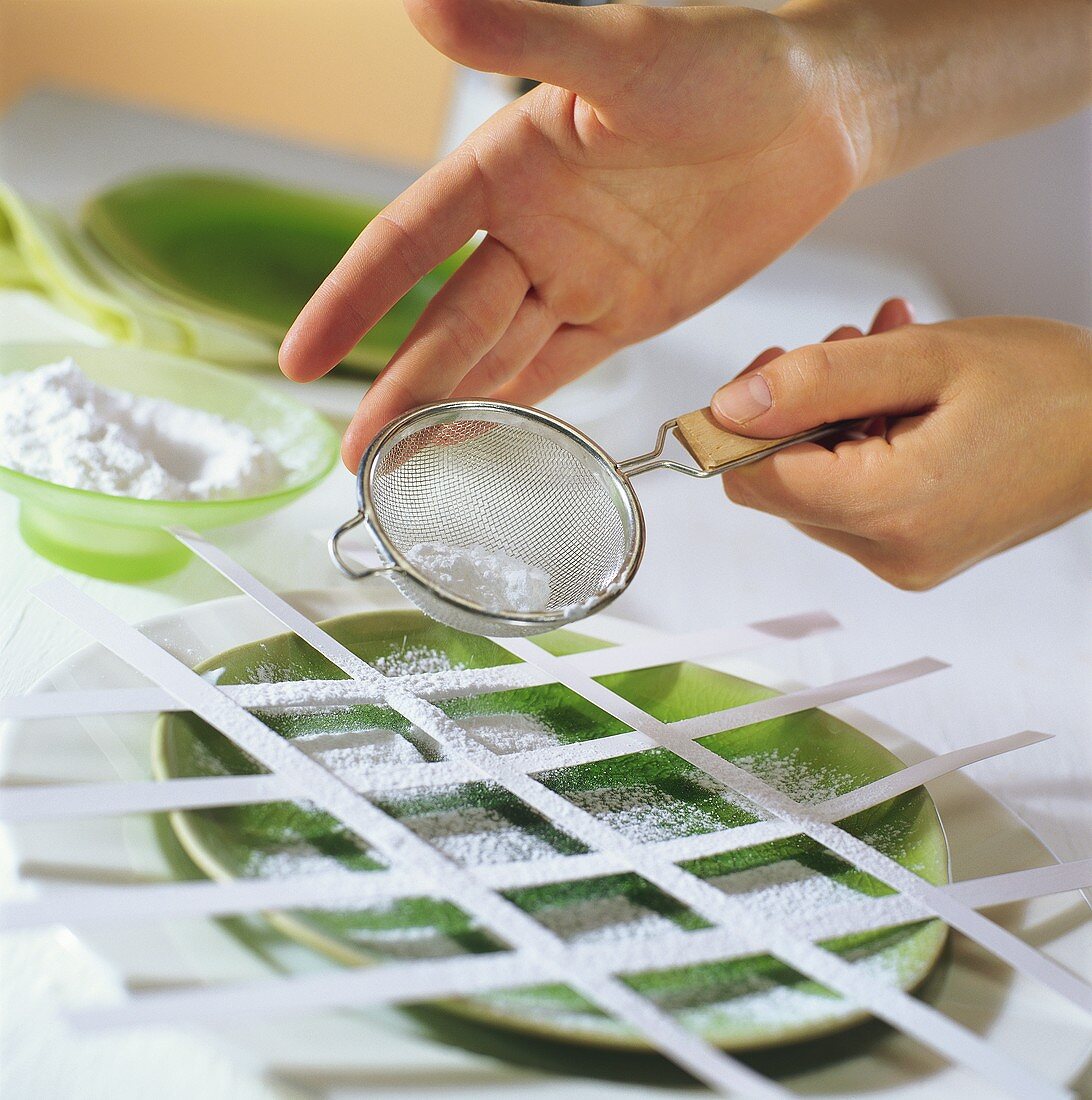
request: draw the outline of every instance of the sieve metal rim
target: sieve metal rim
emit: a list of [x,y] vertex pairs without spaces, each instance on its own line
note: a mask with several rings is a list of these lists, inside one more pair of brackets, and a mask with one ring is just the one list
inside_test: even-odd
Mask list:
[[[443,602],[457,610],[516,627],[533,626],[559,627],[586,616],[590,610],[599,610],[613,602],[629,584],[643,557],[645,546],[645,523],[642,509],[628,477],[619,464],[593,440],[571,424],[542,410],[513,403],[483,400],[438,401],[421,406],[391,421],[372,439],[361,458],[356,477],[358,512],[357,523],[362,519],[382,555],[389,561],[382,571],[402,572]],[[544,611],[498,613],[462,596],[442,590],[406,558],[388,537],[377,517],[371,490],[371,481],[375,465],[392,438],[417,421],[428,421],[440,410],[450,414],[449,420],[469,419],[474,412],[489,420],[488,413],[507,413],[536,422],[558,432],[590,454],[610,472],[622,494],[627,517],[634,530],[634,539],[615,578],[590,609],[586,603]]]

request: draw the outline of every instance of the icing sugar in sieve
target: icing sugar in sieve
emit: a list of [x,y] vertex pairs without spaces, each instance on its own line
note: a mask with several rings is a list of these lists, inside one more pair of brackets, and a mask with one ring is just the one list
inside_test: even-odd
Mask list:
[[[641,561],[645,539],[644,518],[630,479],[661,468],[703,479],[760,459],[789,445],[845,431],[847,423],[830,424],[788,437],[761,441],[736,435],[719,426],[707,407],[661,424],[653,450],[619,463],[574,426],[539,410],[491,401],[455,401],[424,406],[393,421],[376,436],[363,456],[357,474],[358,512],[335,531],[328,546],[336,566],[351,579],[384,574],[428,616],[465,632],[493,636],[526,636],[555,629],[603,609],[629,585]],[[351,567],[338,548],[342,536],[363,524],[379,552],[382,564],[365,570]],[[669,430],[682,444],[696,465],[661,457]]]

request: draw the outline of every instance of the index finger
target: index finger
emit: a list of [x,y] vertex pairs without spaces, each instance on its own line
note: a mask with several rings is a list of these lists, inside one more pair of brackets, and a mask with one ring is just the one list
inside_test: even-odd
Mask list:
[[348,251],[311,297],[285,336],[280,349],[279,362],[283,374],[296,381],[308,382],[328,372],[349,353],[362,336],[424,275],[466,243],[482,225],[485,207],[481,175],[476,158],[468,151],[457,151],[432,168],[368,223]]

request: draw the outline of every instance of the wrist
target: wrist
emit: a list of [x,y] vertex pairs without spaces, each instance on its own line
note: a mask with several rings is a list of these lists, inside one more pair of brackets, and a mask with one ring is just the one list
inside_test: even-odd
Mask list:
[[775,13],[801,37],[815,66],[831,84],[831,94],[853,152],[856,168],[855,190],[866,187],[891,175],[898,135],[898,100],[896,80],[881,45],[883,38],[880,18],[869,6],[841,0],[790,0]]

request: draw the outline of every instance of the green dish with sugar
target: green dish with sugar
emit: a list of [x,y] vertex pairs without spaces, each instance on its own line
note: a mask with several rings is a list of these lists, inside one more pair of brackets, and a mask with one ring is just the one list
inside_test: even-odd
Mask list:
[[40,555],[68,569],[120,582],[137,583],[166,575],[186,565],[192,553],[165,529],[176,525],[202,531],[261,517],[284,507],[319,484],[330,472],[338,457],[339,437],[319,413],[238,372],[220,370],[197,360],[128,345],[100,347],[71,343],[0,344],[0,378],[72,357],[89,379],[100,385],[205,411],[247,427],[279,459],[283,472],[279,485],[259,495],[193,500],[141,499],[64,486],[0,465],[0,488],[20,500],[19,525],[24,542]]
[[[635,976],[626,981],[712,1042],[731,1051],[762,1048],[831,1034],[864,1019],[864,1014],[767,955]],[[172,826],[190,856],[208,876],[224,879],[346,868],[366,874],[382,862],[326,815],[293,803],[173,813]],[[543,777],[548,784],[634,838],[652,840],[744,824],[756,819],[717,785],[676,757],[657,751],[562,770]],[[702,739],[715,752],[755,771],[799,800],[832,797],[897,770],[900,761],[866,735],[830,715],[813,710]],[[283,933],[349,966],[494,950],[501,945],[449,903],[429,897],[425,887],[420,897],[355,911],[274,913],[266,915]],[[582,851],[580,845],[494,786],[474,783],[378,796],[379,805],[465,864]],[[751,903],[757,916],[800,915],[803,906],[889,893],[886,887],[805,838],[797,837],[683,865]],[[704,927],[701,919],[633,874],[510,891],[511,900],[566,938],[585,943]],[[609,736],[625,727],[556,683],[441,703],[445,711],[489,736],[500,751]],[[414,612],[374,612],[329,620],[324,627],[354,652],[391,673],[451,667],[480,668],[515,660],[488,640],[455,632]],[[442,1009],[502,1028],[598,1048],[642,1049],[643,1039],[560,984],[445,1001]],[[263,714],[263,721],[340,770],[435,756],[398,715],[382,706],[356,706],[322,714]],[[603,682],[663,721],[672,721],[762,699],[774,693],[760,685],[687,662],[607,676]],[[926,791],[919,789],[842,822],[843,826],[935,884],[947,881],[947,849],[939,817]],[[919,985],[933,968],[945,940],[946,926],[935,920],[848,937],[827,946],[907,990]],[[340,677],[344,675],[293,635],[278,635],[226,652],[198,667],[221,684]],[[163,715],[155,739],[155,770],[166,777],[248,773],[254,766],[221,735],[191,714]],[[568,654],[606,645],[590,636],[563,630],[535,639],[552,654]]]

